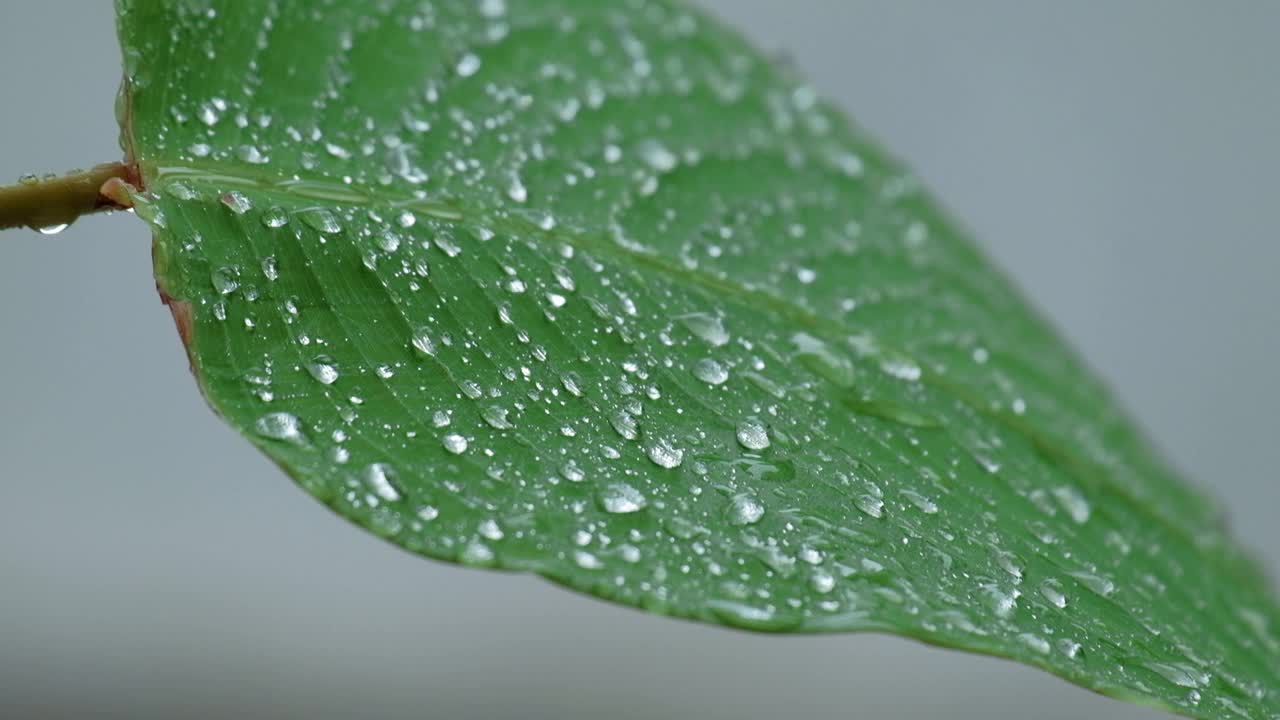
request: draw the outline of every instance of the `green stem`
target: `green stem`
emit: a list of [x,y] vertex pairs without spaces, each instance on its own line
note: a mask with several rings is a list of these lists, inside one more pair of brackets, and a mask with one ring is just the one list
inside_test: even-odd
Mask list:
[[[119,162],[99,165],[91,169],[45,179],[25,179],[14,185],[0,186],[0,230],[15,227],[26,227],[41,230],[66,226],[83,215],[124,207],[118,200],[103,194],[105,184],[115,180],[117,186],[130,180],[129,167]],[[112,195],[118,199],[122,195],[117,192]]]

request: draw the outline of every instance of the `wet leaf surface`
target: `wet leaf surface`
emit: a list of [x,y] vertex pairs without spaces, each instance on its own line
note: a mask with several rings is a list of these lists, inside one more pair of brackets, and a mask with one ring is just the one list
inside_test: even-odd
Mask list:
[[1278,610],[1259,571],[1228,540],[1214,506],[1167,467],[1103,387],[908,173],[793,74],[695,10],[672,2],[335,1],[315,3],[117,0],[127,76],[120,107],[126,149],[139,164],[146,187],[134,200],[155,234],[156,278],[185,326],[195,373],[212,407],[324,504],[391,542],[431,558],[538,573],[570,587],[654,612],[757,630],[808,632],[878,630],[1029,663],[1096,690],[1205,717],[1277,717]]

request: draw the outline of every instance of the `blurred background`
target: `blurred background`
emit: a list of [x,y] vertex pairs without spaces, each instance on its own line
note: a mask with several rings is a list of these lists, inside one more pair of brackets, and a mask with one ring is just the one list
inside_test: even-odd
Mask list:
[[[195,388],[173,326],[152,288],[148,232],[132,217],[91,217],[54,238],[11,231],[0,242],[0,718],[700,718],[1161,718],[1161,714],[1089,694],[1032,669],[881,636],[763,637],[666,620],[590,600],[529,577],[466,570],[414,558],[357,530],[316,504],[209,413]],[[816,83],[915,169],[1106,378],[1177,465],[1223,500],[1239,537],[1280,571],[1280,456],[1275,409],[1280,408],[1278,219],[1280,3],[1129,0],[1124,3],[970,0],[962,4],[910,0],[709,0],[703,4],[769,49],[790,55]],[[5,0],[0,34],[0,178],[118,159],[112,104],[120,71],[110,2]]]

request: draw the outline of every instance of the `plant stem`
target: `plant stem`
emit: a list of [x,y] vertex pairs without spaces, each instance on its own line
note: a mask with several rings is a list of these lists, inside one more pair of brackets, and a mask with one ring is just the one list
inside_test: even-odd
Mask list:
[[95,166],[91,169],[45,179],[25,179],[14,185],[0,186],[0,230],[15,227],[27,227],[39,230],[66,226],[83,215],[124,207],[119,201],[103,194],[103,186],[114,179],[122,183],[130,181],[129,167],[119,162]]

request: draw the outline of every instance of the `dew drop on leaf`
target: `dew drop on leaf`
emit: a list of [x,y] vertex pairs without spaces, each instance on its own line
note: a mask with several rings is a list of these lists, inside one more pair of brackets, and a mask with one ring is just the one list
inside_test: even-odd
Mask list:
[[262,416],[255,422],[255,429],[259,435],[269,439],[290,442],[296,444],[304,444],[306,440],[301,420],[296,416],[287,412],[273,412]]
[[730,501],[728,520],[731,524],[741,526],[754,524],[762,518],[765,512],[765,505],[756,497],[749,494],[740,494],[734,496]]
[[653,463],[661,467],[670,469],[678,467],[682,464],[684,456],[684,450],[675,447],[666,440],[661,440],[656,443],[648,447],[646,451],[649,458]]
[[613,514],[625,514],[637,512],[647,507],[647,500],[643,494],[632,486],[625,483],[612,483],[605,486],[599,495],[600,506],[607,512]]
[[442,439],[442,445],[447,452],[457,455],[464,453],[468,448],[468,440],[462,435],[455,433],[451,433],[445,435]]
[[770,441],[767,429],[763,424],[756,420],[744,420],[737,425],[736,432],[737,441],[745,448],[751,450],[762,450],[770,447]]

